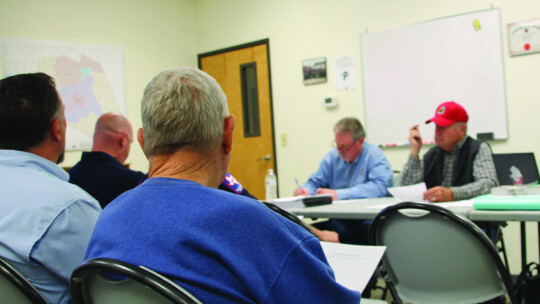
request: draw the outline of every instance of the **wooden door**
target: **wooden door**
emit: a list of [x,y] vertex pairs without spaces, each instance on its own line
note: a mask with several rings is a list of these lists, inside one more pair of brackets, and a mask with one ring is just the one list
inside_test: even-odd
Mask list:
[[199,55],[199,67],[217,80],[226,94],[230,113],[235,116],[236,123],[233,138],[233,144],[229,172],[252,194],[259,199],[265,199],[265,189],[264,178],[269,168],[276,170],[272,109],[269,72],[268,39],[249,44]]

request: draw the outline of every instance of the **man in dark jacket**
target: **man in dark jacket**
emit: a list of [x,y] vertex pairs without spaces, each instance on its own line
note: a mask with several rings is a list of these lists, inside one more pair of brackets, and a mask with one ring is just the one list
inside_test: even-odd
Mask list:
[[423,142],[418,129],[418,125],[413,126],[410,131],[409,140],[411,148],[408,160],[404,167],[401,178],[401,185],[407,185],[425,182],[428,189],[424,194],[424,199],[434,202],[454,201],[468,199],[484,194],[489,193],[491,188],[497,186],[498,182],[490,148],[485,142],[473,139],[467,135],[467,129],[468,115],[463,107],[457,103],[449,101],[438,106],[434,117],[426,121],[426,123],[434,122],[436,126],[435,135],[436,146],[430,149],[424,156],[423,160],[419,159],[419,152]]
[[77,185],[86,191],[96,199],[103,208],[110,202],[122,193],[135,187],[147,178],[145,173],[132,170],[123,165],[130,152],[130,146],[133,140],[133,134],[132,127],[127,118],[120,114],[116,113],[105,113],[97,120],[93,140],[92,152],[83,152],[80,161],[74,167],[69,170],[70,178],[70,182]]

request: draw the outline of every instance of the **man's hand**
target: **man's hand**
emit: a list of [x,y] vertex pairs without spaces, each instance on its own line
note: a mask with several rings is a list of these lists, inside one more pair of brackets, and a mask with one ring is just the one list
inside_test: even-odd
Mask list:
[[333,231],[325,230],[320,230],[316,228],[311,226],[310,228],[314,231],[318,238],[322,241],[331,242],[340,243],[339,238],[339,234]]
[[453,201],[453,193],[451,189],[444,187],[439,186],[431,188],[424,193],[424,199],[425,199],[431,202],[442,202]]
[[319,188],[316,190],[316,194],[329,194],[331,195],[333,200],[337,200],[337,191],[332,189],[323,188]]
[[296,188],[294,191],[294,196],[304,195],[308,195],[310,194],[308,190],[303,188]]
[[410,152],[411,156],[416,157],[414,158],[419,158],[419,152],[422,145],[422,139],[418,129],[419,125],[418,124],[413,126],[410,130],[410,132],[408,138],[411,148]]

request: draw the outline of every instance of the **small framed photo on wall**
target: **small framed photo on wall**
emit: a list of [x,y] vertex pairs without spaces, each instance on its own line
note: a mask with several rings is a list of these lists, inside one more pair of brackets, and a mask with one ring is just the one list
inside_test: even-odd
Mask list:
[[327,81],[326,57],[318,57],[320,58],[308,59],[302,61],[303,73],[303,81],[304,85],[308,85],[320,83],[323,83]]

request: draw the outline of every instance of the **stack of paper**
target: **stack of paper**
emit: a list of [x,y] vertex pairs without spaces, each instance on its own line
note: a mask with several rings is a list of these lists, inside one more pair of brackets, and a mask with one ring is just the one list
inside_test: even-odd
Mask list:
[[302,199],[305,196],[295,196],[297,197],[293,197],[279,198],[271,200],[270,202],[283,209],[296,208],[303,208],[304,206]]
[[396,198],[396,202],[427,202],[423,196],[427,189],[425,182],[412,185],[408,186],[396,187],[388,188],[388,190],[393,197]]
[[321,205],[328,204],[332,204],[332,199],[331,195],[324,194],[324,195],[303,196],[299,196],[282,198],[274,199],[270,201],[270,202],[283,209],[300,208]]

